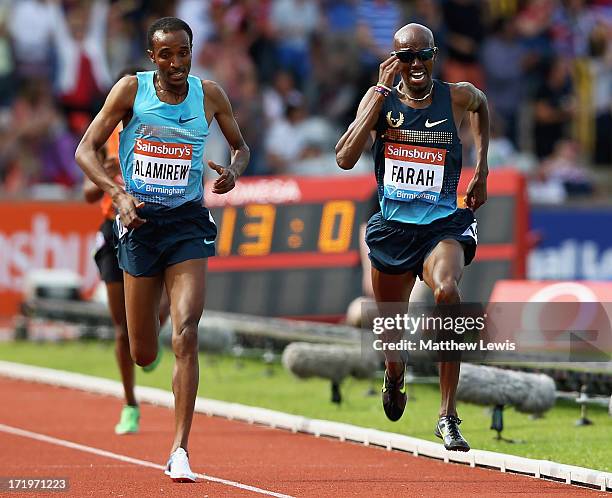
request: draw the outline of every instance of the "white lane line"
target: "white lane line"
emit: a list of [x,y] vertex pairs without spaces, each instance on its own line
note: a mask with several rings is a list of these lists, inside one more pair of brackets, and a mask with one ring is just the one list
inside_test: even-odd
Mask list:
[[[0,424],[0,431],[6,433],[28,438],[89,453],[110,458],[132,464],[164,471],[165,466],[156,463],[127,456],[85,445],[61,439],[2,424]],[[196,473],[198,478],[257,493],[278,498],[295,498],[291,496],[274,492],[249,485],[204,474]]]

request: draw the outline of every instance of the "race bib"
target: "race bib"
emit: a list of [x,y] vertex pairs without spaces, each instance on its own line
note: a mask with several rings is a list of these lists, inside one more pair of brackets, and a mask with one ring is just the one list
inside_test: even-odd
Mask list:
[[134,149],[131,182],[135,190],[141,193],[170,196],[175,195],[183,195],[188,184],[190,171],[192,163],[192,144],[154,142],[142,139],[136,139]]
[[384,196],[389,199],[407,202],[417,199],[432,203],[437,203],[439,198],[443,182],[446,149],[415,146],[402,144],[386,143],[384,152],[385,158]]

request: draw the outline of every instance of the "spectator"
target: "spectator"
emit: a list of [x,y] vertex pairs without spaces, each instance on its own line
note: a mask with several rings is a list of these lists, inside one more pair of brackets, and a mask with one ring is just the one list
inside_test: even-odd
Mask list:
[[[482,2],[475,0],[337,0],[0,0],[0,189],[18,191],[42,181],[57,181],[68,186],[79,180],[71,174],[71,158],[64,159],[79,133],[89,120],[119,68],[129,64],[149,64],[142,56],[145,40],[135,33],[155,19],[171,14],[185,19],[194,27],[193,75],[219,81],[231,96],[237,120],[241,123],[252,151],[251,174],[319,174],[326,172],[338,129],[348,125],[366,87],[376,82],[379,62],[389,56],[391,35],[408,20],[432,27],[438,45],[449,47],[450,58],[437,65],[449,79],[467,80],[486,88],[493,110],[490,167],[509,163],[528,173],[536,168],[540,177],[529,184],[543,198],[555,201],[567,195],[564,184],[544,168],[537,168],[524,146],[531,146],[543,161],[554,156],[555,142],[566,137],[570,127],[580,132],[582,150],[589,151],[587,140],[592,138],[595,162],[612,166],[612,93],[611,10],[604,0],[534,0]],[[222,164],[230,154],[217,126],[212,125],[206,149],[206,158]],[[466,138],[463,152],[468,159],[474,144]],[[50,85],[40,89],[40,78],[55,82],[55,96]],[[69,112],[71,128],[67,127],[58,108]],[[578,69],[579,80],[571,81],[569,68]],[[577,115],[573,86],[581,102]],[[465,121],[459,133],[464,137],[469,124]],[[24,116],[36,116],[35,123],[28,123]]]
[[192,29],[193,33],[193,60],[196,61],[206,41],[213,37],[214,33],[214,28],[209,15],[210,5],[211,2],[205,2],[201,0],[178,0],[175,15],[179,18],[184,20]]
[[562,184],[568,197],[573,197],[587,195],[594,192],[594,187],[593,182],[579,154],[579,144],[572,140],[560,140],[556,144],[552,155],[543,162],[541,169],[545,177],[550,181]]
[[272,85],[264,90],[263,97],[264,115],[267,123],[270,124],[284,117],[287,105],[290,100],[295,101],[301,98],[301,93],[296,89],[295,82],[293,75],[289,72],[284,70],[280,70],[275,74]]
[[105,94],[112,82],[106,51],[107,22],[109,5],[107,0],[95,0],[87,11],[81,4],[65,13],[57,0],[52,0],[49,5],[49,15],[53,22],[53,33],[58,60],[57,88],[60,100],[67,114],[71,128],[80,136],[84,131],[102,103]]
[[612,142],[611,138],[612,128],[612,21],[608,24],[601,22],[595,26],[591,36],[589,49],[591,57],[590,62],[591,79],[592,83],[593,108],[595,115],[595,140],[594,163],[612,165]]
[[351,37],[357,24],[356,0],[323,0],[322,5],[326,22],[326,26],[330,33],[339,34]]
[[13,8],[10,15],[11,22],[7,24],[14,44],[18,73],[21,78],[50,78],[52,73],[51,63],[52,55],[52,46],[50,42],[53,28],[53,20],[49,15],[45,0],[21,0],[13,2]]
[[400,10],[394,0],[359,0],[357,11],[357,42],[361,51],[361,62],[367,71],[377,68],[381,61],[389,57],[389,53],[392,49],[391,41],[396,30],[403,24]]
[[311,52],[313,62],[311,79],[304,89],[312,111],[325,117],[332,123],[340,123],[347,126],[353,120],[355,110],[354,103],[356,99],[360,98],[357,87],[357,82],[360,75],[360,68],[353,61],[358,60],[359,54],[353,41],[349,41],[346,37],[337,34],[328,36],[316,36],[311,45]]
[[540,87],[544,79],[541,74],[541,65],[555,56],[551,35],[551,20],[556,4],[555,0],[530,0],[519,13],[516,19],[516,25],[523,46],[526,52],[524,61],[525,77],[525,82],[528,87],[526,91],[531,95]]
[[567,64],[562,58],[555,58],[544,68],[545,80],[536,93],[534,105],[534,128],[535,150],[536,156],[541,159],[550,155],[553,151],[556,143],[567,135],[566,129],[575,112],[575,104]]
[[443,4],[444,21],[447,27],[446,46],[447,57],[443,70],[445,80],[450,82],[469,81],[480,89],[484,89],[484,78],[480,63],[480,47],[485,34],[483,19],[483,4],[478,0],[449,0]]
[[292,163],[302,158],[306,145],[303,137],[301,126],[307,118],[307,110],[302,96],[296,93],[287,103],[285,110],[285,117],[274,122],[269,130],[265,145],[266,153],[266,162],[272,174],[286,174]]
[[[109,70],[110,74],[113,79],[117,77],[126,67],[131,67],[135,61],[141,59],[142,48],[131,35],[133,29],[135,29],[129,18],[127,10],[123,2],[116,2],[111,5],[108,18],[108,26],[107,47]],[[144,63],[142,66],[146,67]]]
[[308,76],[310,71],[308,43],[310,38],[315,31],[319,24],[321,16],[317,3],[305,0],[276,0],[273,4],[271,12],[271,21],[276,33],[279,63],[284,68],[293,72],[300,86]]
[[513,143],[505,133],[505,121],[499,117],[496,113],[492,113],[490,123],[490,138],[487,158],[489,167],[492,170],[502,167],[515,167],[517,151]]
[[556,52],[559,56],[578,58],[584,57],[588,54],[590,34],[595,26],[595,17],[589,8],[587,8],[585,0],[567,0],[558,4],[553,14],[552,21],[551,34]]
[[257,71],[258,81],[262,84],[269,84],[271,80],[271,76],[274,75],[278,68],[276,53],[276,45],[274,39],[274,27],[270,17],[273,0],[246,0],[248,7],[248,20],[251,30],[251,37],[249,49],[249,54],[255,64]]
[[263,139],[264,128],[256,124],[264,121],[264,114],[261,92],[254,72],[242,80],[238,97],[234,97],[233,101],[233,108],[237,123],[243,132],[243,137],[250,149],[250,159],[249,166],[245,172],[248,176],[267,174],[269,171],[265,162],[263,147]]
[[504,128],[508,137],[515,146],[518,144],[517,137],[517,124],[519,108],[516,103],[521,102],[524,94],[522,82],[524,78],[523,65],[523,60],[525,52],[517,37],[513,19],[500,19],[491,36],[484,43],[482,53],[482,61],[485,74],[488,99],[495,111],[504,122]]
[[3,138],[0,144],[0,170],[4,170],[4,174],[10,190],[15,191],[23,190],[37,183],[52,183],[72,187],[77,186],[82,179],[82,174],[74,160],[74,154],[78,141],[67,129],[61,115],[54,104],[52,95],[45,80],[32,80],[22,87],[12,107],[10,129],[4,130]]
[[0,3],[0,109],[9,106],[14,92],[14,86],[15,64],[13,54],[13,46],[8,31],[8,22],[10,13],[8,5]]

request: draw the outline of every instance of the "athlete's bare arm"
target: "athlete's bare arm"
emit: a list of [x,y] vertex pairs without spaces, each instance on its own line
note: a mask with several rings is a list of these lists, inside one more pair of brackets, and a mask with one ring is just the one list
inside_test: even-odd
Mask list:
[[145,205],[124,191],[122,187],[118,185],[104,167],[98,153],[120,121],[131,113],[138,85],[136,76],[125,76],[114,85],[106,99],[104,106],[89,126],[76,150],[75,159],[88,178],[104,192],[110,195],[116,208],[119,213],[122,224],[128,228],[136,228],[146,221],[138,217],[135,209]]
[[[89,177],[85,176],[83,184],[83,191],[86,202],[93,203],[98,201],[104,196],[104,191],[93,182]],[[100,161],[104,161],[104,148],[97,151],[97,155]]]
[[[108,174],[114,179],[121,174],[118,158],[114,157],[106,157],[105,147],[101,148],[97,154],[100,161],[102,161],[103,167]],[[96,202],[102,198],[105,192],[86,176],[83,183],[83,191],[85,199],[88,203],[92,203]]]
[[221,176],[214,181],[213,192],[217,194],[227,193],[234,188],[236,179],[243,173],[247,166],[250,158],[250,150],[243,138],[241,132],[233,114],[231,103],[223,90],[217,83],[207,80],[202,81],[205,98],[204,106],[206,113],[206,121],[210,124],[213,118],[216,120],[231,149],[231,161],[229,166],[223,167],[209,160],[207,165]]
[[[487,191],[486,184],[488,173],[488,166],[487,157],[489,141],[489,115],[487,99],[484,93],[469,82],[461,82],[451,85],[451,95],[456,122],[460,123],[464,114],[468,113],[477,153],[474,175],[468,186],[465,198],[465,205],[474,211],[487,201]],[[459,119],[456,118],[459,112]]]
[[[373,130],[376,124],[385,98],[382,94],[377,92],[371,87],[366,93],[360,102],[355,120],[349,126],[347,130],[340,139],[335,148],[337,164],[343,169],[347,170],[352,169],[359,159],[365,146],[371,131]],[[392,56],[381,63],[379,70],[379,82],[388,87],[392,86],[396,74],[399,68],[399,58]]]

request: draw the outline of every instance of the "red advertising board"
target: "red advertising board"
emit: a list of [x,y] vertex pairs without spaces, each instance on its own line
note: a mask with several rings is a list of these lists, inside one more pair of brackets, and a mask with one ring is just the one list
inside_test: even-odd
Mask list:
[[81,202],[0,202],[0,315],[12,315],[18,308],[24,285],[24,278],[30,270],[45,268],[54,269],[71,269],[82,276],[84,292],[91,291],[98,281],[98,272],[92,257],[95,246],[96,233],[102,219],[99,207]]

